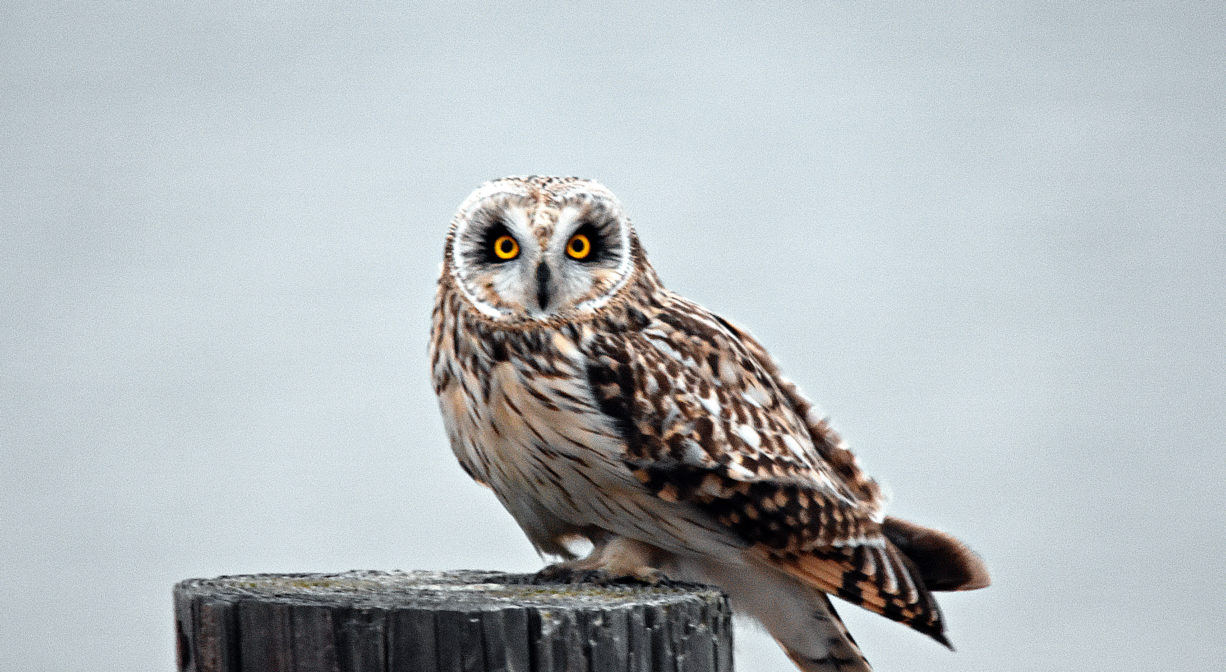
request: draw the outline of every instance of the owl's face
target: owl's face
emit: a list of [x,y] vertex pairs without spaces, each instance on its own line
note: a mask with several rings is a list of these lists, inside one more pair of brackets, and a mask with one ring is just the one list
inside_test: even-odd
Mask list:
[[614,297],[633,275],[635,251],[634,234],[615,197],[597,182],[575,178],[534,177],[500,179],[481,186],[464,201],[455,217],[448,237],[444,270],[472,306],[489,318],[506,321],[544,321],[559,317],[572,318],[596,311]]

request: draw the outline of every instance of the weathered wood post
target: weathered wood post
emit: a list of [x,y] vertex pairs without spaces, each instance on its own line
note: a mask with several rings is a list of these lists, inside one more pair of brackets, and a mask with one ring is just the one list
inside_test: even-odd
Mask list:
[[247,575],[182,581],[173,589],[180,672],[732,672],[732,634],[728,601],[717,589],[700,586],[653,587],[637,585],[533,584],[529,576],[476,571],[432,572],[388,572],[355,571],[338,574]]

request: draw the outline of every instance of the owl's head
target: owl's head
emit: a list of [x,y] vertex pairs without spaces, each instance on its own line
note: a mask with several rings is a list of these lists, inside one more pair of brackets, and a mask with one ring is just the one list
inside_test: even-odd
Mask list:
[[593,313],[615,298],[646,264],[633,231],[615,196],[597,182],[576,177],[506,177],[482,185],[463,202],[452,222],[446,245],[443,282],[450,281],[474,308],[490,319],[507,322],[546,321],[556,318],[575,319]]

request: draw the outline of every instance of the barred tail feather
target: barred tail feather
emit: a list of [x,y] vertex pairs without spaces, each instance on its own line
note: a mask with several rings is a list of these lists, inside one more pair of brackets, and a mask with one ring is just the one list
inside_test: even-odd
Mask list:
[[886,541],[880,546],[862,546],[824,549],[773,556],[772,560],[777,567],[811,587],[830,594],[896,621],[929,636],[949,648],[953,648],[944,633],[945,625],[939,608],[915,567],[892,543]]

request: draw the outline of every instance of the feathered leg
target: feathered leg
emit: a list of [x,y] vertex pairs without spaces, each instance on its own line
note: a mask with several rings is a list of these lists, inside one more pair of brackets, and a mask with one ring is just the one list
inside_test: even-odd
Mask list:
[[658,567],[665,552],[648,544],[624,537],[613,535],[604,535],[596,538],[591,552],[585,557],[568,560],[551,565],[537,573],[536,579],[543,581],[564,581],[585,580],[608,581],[628,578],[654,584],[666,578]]
[[673,556],[663,570],[671,578],[718,585],[731,597],[733,608],[754,618],[764,626],[798,667],[805,672],[868,672],[872,669],[824,593],[808,586],[772,567],[757,565],[736,565],[720,563],[705,558]]
[[777,641],[791,660],[804,672],[864,672],[872,669],[826,595],[816,590],[817,599],[824,603],[825,613],[820,609],[814,610],[809,616],[814,620],[823,622],[816,628],[825,639],[825,652],[815,655],[809,650],[822,648],[805,641],[788,643],[776,637]]

